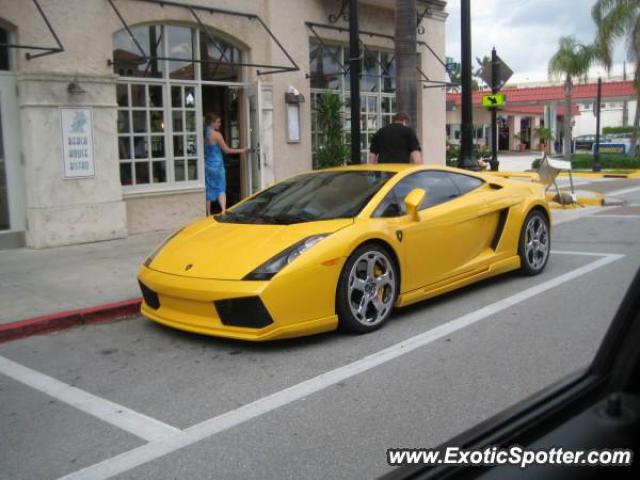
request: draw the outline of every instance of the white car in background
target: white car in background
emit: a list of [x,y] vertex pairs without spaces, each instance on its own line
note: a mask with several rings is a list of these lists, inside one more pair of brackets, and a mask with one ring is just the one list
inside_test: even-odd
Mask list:
[[[621,154],[630,155],[631,147],[631,133],[617,133],[615,134],[610,134],[605,141],[600,141],[600,153]],[[591,148],[591,152],[595,153],[595,142]],[[640,151],[640,145],[636,144],[636,152]]]

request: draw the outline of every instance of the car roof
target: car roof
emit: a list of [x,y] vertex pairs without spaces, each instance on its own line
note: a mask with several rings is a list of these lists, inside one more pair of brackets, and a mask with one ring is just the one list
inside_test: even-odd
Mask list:
[[393,172],[397,173],[411,171],[417,171],[426,169],[433,170],[454,170],[441,165],[420,164],[420,165],[401,163],[391,163],[389,164],[360,164],[329,168],[327,169],[317,170],[317,172],[338,171],[380,171]]

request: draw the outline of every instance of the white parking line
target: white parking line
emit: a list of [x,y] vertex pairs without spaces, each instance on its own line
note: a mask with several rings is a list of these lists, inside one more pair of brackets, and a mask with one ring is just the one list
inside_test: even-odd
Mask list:
[[12,361],[0,355],[0,373],[15,380],[72,406],[101,420],[117,427],[150,442],[160,441],[174,435],[181,430],[140,413],[134,411],[105,399],[96,396]]
[[552,227],[587,217],[593,216],[595,212],[606,212],[617,207],[585,207],[585,208],[569,210],[552,210]]
[[[605,257],[610,255],[611,254],[607,254],[595,252],[570,251],[561,250],[552,250],[551,253],[557,255],[567,255],[582,256],[601,257]],[[625,255],[620,255],[621,258]]]
[[640,219],[640,215],[634,214],[624,215],[626,214],[608,214],[604,213],[606,214],[593,214],[588,216],[591,218],[607,218],[612,219],[610,218],[617,219]]
[[640,187],[630,187],[632,188],[628,188],[609,192],[606,192],[605,195],[612,196],[620,195],[624,195],[629,193],[633,193],[639,191],[640,191]]
[[[60,480],[91,480],[106,479],[127,471],[236,426],[330,387],[341,381],[362,373],[400,357],[480,321],[490,317],[514,305],[537,296],[546,291],[603,267],[623,257],[617,254],[599,254],[602,258],[534,286],[453,320],[356,361],[317,376],[233,410],[204,421],[170,437],[144,445],[65,476]],[[559,254],[596,256],[589,252],[552,252]]]

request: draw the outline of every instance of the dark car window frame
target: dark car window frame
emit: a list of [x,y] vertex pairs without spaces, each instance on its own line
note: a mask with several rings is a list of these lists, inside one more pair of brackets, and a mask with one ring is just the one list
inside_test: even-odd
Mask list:
[[[463,173],[446,172],[451,178],[453,182],[460,191],[460,196],[465,195],[479,188],[487,182],[480,178],[474,176],[462,174]],[[479,182],[476,187],[463,191],[460,186],[458,185],[454,179],[458,177],[463,178],[469,178],[475,180]]]
[[[223,223],[244,223],[285,224],[300,223],[310,221],[331,220],[343,218],[352,218],[360,214],[382,187],[394,177],[397,173],[384,170],[345,170],[343,171],[330,171],[306,173],[299,175],[278,183],[238,204],[230,208],[225,215],[217,216],[216,220]],[[313,179],[321,181],[335,181],[341,177],[356,176],[366,177],[374,174],[381,177],[374,189],[360,199],[355,198],[350,209],[339,214],[309,218],[301,216],[307,208],[308,204],[299,212],[292,209],[292,205],[278,205],[278,203],[290,199],[292,195],[299,195],[308,196],[310,192],[302,192]],[[306,184],[299,183],[302,179],[306,180]],[[269,213],[269,208],[277,210]],[[278,213],[277,208],[284,209]],[[293,187],[299,186],[299,191]]]
[[[421,170],[421,171],[413,173],[401,179],[397,183],[378,205],[371,216],[374,218],[397,218],[405,215],[404,208],[404,198],[398,198],[397,191],[398,187],[404,182],[417,176],[422,175],[436,174],[441,175],[448,179],[455,191],[456,195],[444,200],[431,204],[424,204],[429,202],[429,195],[419,207],[419,211],[434,207],[458,198],[464,195],[458,186],[451,177],[451,173],[443,170]],[[397,205],[397,213],[392,215],[383,215],[388,208],[394,204]],[[484,184],[484,180],[480,179],[483,182],[477,188]],[[465,192],[466,194],[475,189]]]

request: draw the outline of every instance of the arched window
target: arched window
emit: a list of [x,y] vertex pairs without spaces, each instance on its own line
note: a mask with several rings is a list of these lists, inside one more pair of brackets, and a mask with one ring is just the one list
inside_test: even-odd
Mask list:
[[[242,51],[227,41],[199,30],[184,26],[174,25],[144,25],[131,28],[133,39],[125,29],[116,33],[113,40],[114,46],[113,52],[114,72],[124,77],[169,78],[169,79],[238,82],[242,81],[242,70],[240,66],[232,64],[242,62]],[[144,50],[144,56],[140,50]]]
[[195,28],[183,25],[155,24],[131,27],[131,36],[126,29],[116,32],[113,37],[113,69],[121,77],[117,87],[118,117],[117,124],[120,177],[122,186],[137,189],[163,185],[187,186],[198,182],[202,167],[200,85],[209,82],[235,83],[243,82],[243,67],[233,64],[242,62],[242,51],[227,41]]

